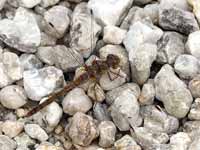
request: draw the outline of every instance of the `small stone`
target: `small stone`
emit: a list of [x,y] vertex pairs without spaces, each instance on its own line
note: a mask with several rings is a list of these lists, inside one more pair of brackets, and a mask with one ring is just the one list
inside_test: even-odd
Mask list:
[[187,133],[181,132],[179,132],[171,136],[170,140],[170,144],[172,148],[172,149],[176,150],[174,149],[180,150],[178,149],[184,150],[188,150],[188,148],[191,142],[192,142],[191,139]]
[[170,65],[166,64],[161,69],[157,74],[154,80],[156,92],[156,98],[164,103],[164,106],[167,112],[172,115],[178,118],[182,118],[186,116],[190,108],[192,101],[193,101],[192,96],[190,92],[186,87],[185,83],[178,78],[175,74],[173,69]]
[[111,116],[115,124],[119,129],[121,131],[127,131],[131,128],[129,127],[133,127],[141,125],[142,121],[141,116],[140,118],[139,110],[140,108],[137,100],[135,96],[130,89],[126,89],[128,90],[123,91],[115,100],[111,106],[110,108],[111,114]]
[[84,58],[88,58],[93,51],[96,45],[97,40],[101,30],[101,26],[98,25],[93,17],[91,16],[90,11],[87,6],[87,3],[79,3],[75,8],[72,15],[72,19],[71,23],[72,25],[70,31],[70,37],[71,39],[70,46],[74,49],[81,53]]
[[200,75],[195,76],[189,83],[189,86],[188,86],[193,97],[195,98],[199,98],[200,96]]
[[93,140],[98,136],[98,131],[93,119],[91,117],[80,112],[77,112],[73,117],[71,122],[69,126],[69,132],[68,130],[69,135],[72,140],[73,144],[77,144],[82,146],[86,146],[90,145]]
[[45,46],[51,46],[56,45],[56,41],[57,39],[56,38],[49,35],[43,32],[41,32],[41,41],[40,46],[44,47]]
[[180,34],[175,32],[165,32],[163,36],[158,42],[158,52],[156,61],[159,63],[163,64],[167,63],[169,64],[173,64],[178,56],[184,53],[185,51],[184,37]]
[[[101,24],[102,25],[119,25],[120,22],[122,17],[126,14],[128,10],[132,5],[133,0],[120,0],[116,1],[108,0],[89,0],[88,4],[88,8],[92,9],[93,13],[95,17]],[[104,12],[103,14],[101,13]]]
[[0,10],[2,10],[4,6],[4,5],[7,0],[1,0],[0,3]]
[[35,144],[35,141],[30,138],[27,134],[23,133],[19,135],[14,138],[19,148],[20,147],[27,148],[27,147],[32,145]]
[[64,130],[62,126],[60,125],[59,125],[55,128],[54,132],[57,134],[61,134],[63,131]]
[[156,132],[152,132],[152,131],[143,127],[138,127],[140,128],[134,128],[133,137],[137,142],[139,144],[143,147],[141,148],[147,149],[152,146],[158,144],[164,144],[168,142],[169,138],[169,136],[165,133]]
[[65,149],[60,146],[56,146],[51,143],[47,142],[43,142],[45,143],[41,143],[35,150],[63,150]]
[[54,54],[53,54],[55,49],[52,47],[47,47],[49,46],[45,47],[39,47],[37,52],[36,55],[42,62],[48,65],[54,65],[55,63],[55,59],[56,59]]
[[41,5],[43,7],[48,8],[46,7],[52,6],[58,3],[60,0],[41,0],[40,6]]
[[14,121],[6,120],[8,121],[5,121],[2,125],[2,132],[7,136],[11,138],[15,137],[20,133],[22,132],[24,126],[22,122]]
[[44,97],[48,95],[57,89],[63,87],[64,83],[64,79],[62,71],[52,66],[51,66],[36,70],[31,70],[25,71],[23,76],[24,78],[24,88],[26,92],[28,97],[32,100],[39,101]]
[[100,84],[95,83],[91,83],[93,84],[90,84],[88,88],[87,95],[93,100],[98,102],[102,102],[105,98],[105,94],[103,90],[99,85]]
[[176,118],[172,116],[167,114],[161,107],[152,105],[148,105],[150,106],[146,106],[142,107],[140,113],[141,113],[143,118],[144,118],[144,127],[155,132],[158,132],[173,133],[177,131],[179,127],[179,120]]
[[191,106],[191,107],[190,111],[188,115],[188,118],[192,120],[200,120],[200,98],[197,98],[197,100],[196,98],[194,102]]
[[0,145],[0,150],[15,150],[17,146],[14,140],[13,140],[7,136],[3,135],[0,135],[0,143],[1,147]]
[[140,87],[135,83],[127,83],[119,87],[109,91],[106,93],[106,103],[110,105],[114,103],[115,99],[120,96],[123,92],[123,91],[127,91],[125,90],[130,89],[136,98],[138,99],[140,94]]
[[186,50],[187,52],[200,60],[200,51],[199,53],[200,45],[199,41],[200,35],[200,31],[195,31],[197,32],[194,32],[190,34],[189,33],[188,39],[186,45]]
[[156,61],[157,51],[157,46],[154,44],[143,44],[136,49],[135,49],[134,53],[130,52],[129,53],[129,59],[131,64],[132,78],[134,81],[140,85],[144,84],[146,82],[150,75],[151,66],[154,61],[155,59]]
[[196,137],[194,141],[193,140],[188,149],[189,150],[198,150],[198,149],[200,146],[200,137]]
[[187,0],[187,1],[193,8],[193,12],[195,15],[199,23],[200,21],[200,5],[199,1],[195,0]]
[[[106,150],[108,149],[104,149],[95,144],[91,144],[90,146],[83,146],[75,145],[75,147],[79,150]],[[110,150],[109,148],[108,150]],[[111,148],[111,150],[112,150],[112,149]]]
[[48,135],[47,134],[39,125],[35,124],[26,124],[24,127],[25,131],[31,138],[36,139],[42,142],[42,141],[46,141],[48,139]]
[[75,88],[68,93],[67,94],[64,99],[62,103],[63,109],[64,112],[70,115],[74,115],[75,113],[80,112],[86,113],[87,111],[91,109],[92,105],[92,103],[90,99],[85,93],[83,89],[79,88]]
[[100,122],[105,121],[110,121],[111,119],[110,114],[109,116],[108,108],[106,104],[102,104],[97,102],[97,104],[96,102],[93,106],[93,114],[94,118]]
[[141,150],[141,147],[138,145],[137,144],[131,136],[127,135],[124,136],[118,140],[114,143],[114,147],[118,150],[131,150],[132,149],[137,150]]
[[21,108],[20,108],[16,110],[16,114],[18,118],[19,117],[20,118],[25,116],[28,112],[28,110]]
[[155,96],[155,90],[154,81],[151,79],[150,79],[147,81],[148,82],[143,85],[141,93],[138,100],[139,100],[140,104],[144,105],[148,105],[153,104]]
[[16,109],[21,107],[27,103],[27,97],[25,92],[23,88],[17,85],[11,85],[6,87],[2,89],[1,88],[0,95],[0,101],[3,106],[10,109]]
[[197,21],[196,21],[194,16],[191,12],[182,10],[175,7],[166,8],[164,7],[160,7],[159,16],[159,24],[163,29],[168,30],[176,31],[182,33],[186,35],[190,35],[189,34],[198,30],[199,30],[199,27]]
[[2,54],[2,58],[0,62],[0,88],[4,87],[18,80],[22,79],[22,75],[23,69],[21,66],[20,61],[18,57],[15,53],[9,52],[5,52]]
[[127,31],[119,28],[115,26],[107,26],[105,27],[104,28],[104,32],[103,30],[104,34],[103,39],[105,43],[114,44],[121,44],[126,35]]
[[144,7],[144,11],[146,15],[147,14],[150,18],[153,23],[154,24],[158,24],[159,16],[159,4],[157,3],[152,3],[154,4],[149,4]]
[[44,13],[44,18],[47,24],[49,24],[49,27],[45,28],[45,32],[52,36],[56,38],[60,38],[64,36],[64,34],[68,28],[70,23],[70,10],[67,8],[63,6],[61,6],[57,5],[59,6],[54,6]]
[[176,60],[174,66],[175,71],[181,78],[186,79],[191,79],[196,76],[199,72],[200,67],[200,63],[198,59],[193,56],[186,54],[182,54],[184,55],[180,55]]
[[118,87],[124,83],[126,82],[126,77],[127,75],[120,69],[122,68],[112,69],[111,67],[110,72],[106,73],[102,75],[99,81],[100,87],[101,85],[102,89],[106,90],[110,90]]
[[32,8],[39,4],[41,1],[42,0],[19,0],[20,7],[21,6],[22,6],[26,8]]
[[110,147],[114,144],[115,140],[115,135],[117,130],[114,123],[110,121],[104,121],[100,123],[98,127],[99,129],[99,131],[100,135],[99,133],[100,138],[99,141],[99,145],[102,147]]
[[23,67],[23,70],[27,71],[25,70],[37,69],[42,68],[43,64],[42,63],[35,55],[31,54],[22,54],[19,59],[20,59],[20,62]]
[[163,7],[167,7],[165,6],[170,7],[175,7],[186,11],[190,11],[190,7],[187,1],[188,0],[160,0],[160,6]]

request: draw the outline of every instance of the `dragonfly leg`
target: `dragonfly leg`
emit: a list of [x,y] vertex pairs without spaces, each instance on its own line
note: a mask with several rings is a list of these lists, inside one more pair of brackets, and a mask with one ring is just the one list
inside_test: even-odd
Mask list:
[[[112,70],[109,69],[109,71],[107,73],[110,80],[112,81],[118,78],[118,77],[122,77],[123,78],[125,76],[120,75],[120,68],[119,68],[117,73],[112,71]],[[113,75],[117,75],[113,78],[112,78],[110,73],[115,74]]]

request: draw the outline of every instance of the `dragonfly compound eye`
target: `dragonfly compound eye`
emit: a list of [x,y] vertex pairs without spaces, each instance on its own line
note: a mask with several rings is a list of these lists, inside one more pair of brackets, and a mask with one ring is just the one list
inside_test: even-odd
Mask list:
[[118,67],[119,67],[120,60],[118,56],[111,54],[110,53],[107,57],[107,60],[106,60],[109,67],[111,67],[115,69]]

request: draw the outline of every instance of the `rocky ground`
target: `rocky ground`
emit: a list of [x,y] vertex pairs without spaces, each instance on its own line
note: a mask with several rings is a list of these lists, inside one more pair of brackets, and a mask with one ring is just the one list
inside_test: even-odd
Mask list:
[[[0,0],[0,150],[121,150],[200,150],[200,30],[199,26],[200,20],[200,1],[195,0],[78,0]],[[89,64],[95,59],[105,59],[109,53],[116,55],[120,58],[120,76],[111,81],[107,73],[103,74],[96,85],[93,80],[87,82],[67,93],[64,97],[60,97],[41,111],[28,118],[24,116],[30,109],[42,102],[52,93],[62,88],[70,81],[77,78],[83,71],[81,67],[84,63]]]

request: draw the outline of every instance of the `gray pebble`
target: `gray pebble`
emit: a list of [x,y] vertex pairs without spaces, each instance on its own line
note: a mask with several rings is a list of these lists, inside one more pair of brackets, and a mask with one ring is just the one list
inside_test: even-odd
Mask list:
[[188,115],[188,118],[192,120],[200,120],[200,98],[199,98],[195,99],[195,100],[191,107],[190,111]]
[[12,85],[5,87],[2,89],[1,88],[0,95],[0,101],[3,106],[10,109],[16,109],[21,107],[27,103],[27,98],[26,94],[24,90],[21,86],[15,85]]
[[27,134],[23,133],[14,138],[19,148],[20,147],[27,148],[29,146],[35,144],[35,141],[28,136]]
[[25,131],[31,138],[36,139],[42,142],[42,141],[46,141],[48,139],[48,135],[47,134],[39,125],[35,124],[26,124],[24,127]]
[[19,0],[19,5],[26,8],[32,8],[39,4],[41,1],[42,0]]
[[47,7],[52,6],[58,3],[60,0],[41,0],[40,6],[41,4],[41,6],[46,8]]
[[0,150],[15,150],[17,146],[14,140],[13,140],[7,136],[3,135],[0,135],[0,143],[1,147],[0,145]]
[[110,115],[109,114],[107,105],[99,103],[95,103],[93,106],[93,114],[94,118],[98,120],[99,122],[106,121],[110,121],[111,119]]
[[195,76],[191,81],[190,81],[188,86],[191,93],[194,98],[196,98],[200,97],[200,75]]
[[88,88],[87,95],[93,100],[97,102],[101,102],[105,100],[105,94],[103,90],[98,83],[91,83]]
[[161,69],[157,74],[154,80],[156,91],[156,98],[164,103],[164,106],[167,112],[172,115],[178,118],[182,118],[185,117],[189,110],[192,102],[193,100],[190,92],[186,87],[185,83],[178,78],[175,74],[172,67],[169,65],[164,65]]
[[160,0],[160,7],[167,7],[165,6],[170,7],[174,7],[187,11],[191,10],[190,9],[190,7],[187,1],[188,0]]
[[41,32],[41,41],[40,46],[44,47],[45,46],[52,46],[56,44],[56,40],[58,40],[54,37],[49,35],[44,32]]
[[197,138],[193,141],[192,142],[189,147],[188,150],[198,150],[200,146],[200,137],[195,137]]

